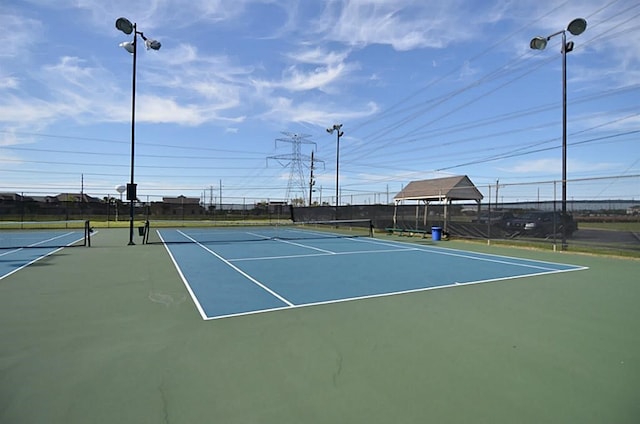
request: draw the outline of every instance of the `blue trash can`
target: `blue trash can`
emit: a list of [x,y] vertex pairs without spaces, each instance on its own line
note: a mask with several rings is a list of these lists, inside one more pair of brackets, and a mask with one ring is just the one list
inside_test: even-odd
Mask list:
[[440,241],[442,237],[442,228],[437,226],[433,226],[431,229],[432,239],[434,241]]

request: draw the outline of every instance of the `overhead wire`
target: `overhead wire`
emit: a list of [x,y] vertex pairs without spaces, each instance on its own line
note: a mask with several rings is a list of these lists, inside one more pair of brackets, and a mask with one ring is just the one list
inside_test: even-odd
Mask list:
[[[382,148],[391,144],[392,143],[396,144],[405,142],[412,142],[416,140],[414,139],[407,140],[402,137],[412,133],[408,132],[402,135],[404,136],[395,137],[391,140],[386,142],[385,145],[381,146],[372,147],[367,143],[368,150],[367,148],[368,155],[367,153],[361,154],[358,150],[358,157],[357,162],[361,161],[361,159],[365,158],[371,155],[371,153],[377,150],[381,150]],[[555,59],[552,58],[545,61],[545,63],[549,62]],[[453,114],[456,110],[448,112]],[[612,2],[608,5],[614,4],[616,2]],[[632,18],[625,20],[626,23],[628,21]],[[598,10],[602,10],[606,7],[602,7],[602,8]],[[415,133],[415,129],[411,131]],[[411,115],[410,118],[414,118]],[[473,85],[467,86],[472,87]],[[355,151],[357,149],[352,149]],[[628,10],[632,8],[626,9]]]

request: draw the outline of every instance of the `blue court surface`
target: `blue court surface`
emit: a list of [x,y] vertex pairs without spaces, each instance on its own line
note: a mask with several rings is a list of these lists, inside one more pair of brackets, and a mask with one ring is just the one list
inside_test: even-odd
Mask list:
[[82,230],[57,230],[15,231],[9,230],[0,232],[0,280],[1,280],[25,267],[42,259],[58,251],[66,246],[70,246],[83,241],[85,235]]
[[245,230],[251,235],[259,238],[245,241],[211,241],[209,232],[218,230],[196,229],[165,229],[157,231],[203,319],[207,320],[277,310],[434,289],[585,269],[585,267],[454,250],[433,245],[419,245],[366,237],[360,238],[338,238],[325,234],[289,239],[257,235],[255,230]]

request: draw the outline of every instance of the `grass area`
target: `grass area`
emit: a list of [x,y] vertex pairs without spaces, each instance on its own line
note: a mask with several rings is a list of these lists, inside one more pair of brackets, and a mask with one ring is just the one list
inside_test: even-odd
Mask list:
[[580,229],[595,229],[610,230],[623,231],[640,232],[640,221],[636,222],[579,222],[578,227]]

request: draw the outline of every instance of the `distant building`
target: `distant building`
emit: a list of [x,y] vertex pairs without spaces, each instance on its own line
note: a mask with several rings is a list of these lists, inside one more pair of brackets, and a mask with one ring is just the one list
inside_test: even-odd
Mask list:
[[182,217],[186,216],[201,215],[205,213],[205,209],[200,205],[200,198],[194,197],[188,197],[181,195],[176,197],[163,197],[161,202],[153,202],[151,205],[151,213],[157,215],[182,216]]

